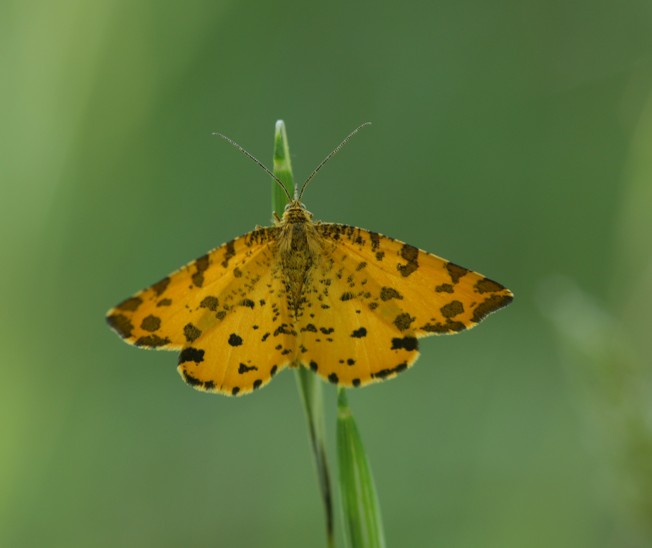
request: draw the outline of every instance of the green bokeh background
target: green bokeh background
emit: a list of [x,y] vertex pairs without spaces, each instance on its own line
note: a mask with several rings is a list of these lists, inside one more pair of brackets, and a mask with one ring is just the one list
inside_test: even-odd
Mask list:
[[[652,308],[652,3],[645,1],[333,1],[327,3],[282,1],[1,1],[0,6],[0,275],[2,366],[0,389],[0,546],[238,546],[324,546],[322,510],[301,406],[292,374],[284,373],[260,393],[238,399],[198,394],[179,380],[175,354],[140,351],[123,344],[104,324],[105,309],[216,245],[270,220],[270,178],[211,132],[223,131],[270,165],[276,118],[287,123],[295,175],[300,180],[357,124],[372,121],[318,176],[303,199],[318,219],[359,225],[397,237],[497,279],[515,291],[515,303],[469,334],[424,340],[418,365],[393,381],[348,394],[374,469],[389,546],[635,548],[652,545],[652,459],[649,313]],[[329,436],[334,440],[334,388],[325,386]]]

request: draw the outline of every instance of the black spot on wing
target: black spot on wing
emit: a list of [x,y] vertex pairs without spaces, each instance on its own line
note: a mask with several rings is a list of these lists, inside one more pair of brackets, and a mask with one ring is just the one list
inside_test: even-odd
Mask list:
[[401,313],[396,316],[393,323],[399,330],[404,331],[410,328],[411,323],[416,319],[407,313]]
[[469,272],[469,270],[454,263],[449,262],[446,264],[446,268],[451,278],[451,280],[454,285],[458,283],[459,279],[465,275]]
[[184,335],[187,341],[191,343],[201,336],[202,331],[195,326],[191,323],[189,323],[184,326]]
[[435,292],[439,292],[438,293],[442,292],[449,293],[453,293],[454,291],[453,287],[451,284],[445,283],[435,287]]
[[402,362],[393,368],[389,368],[381,370],[375,373],[371,373],[373,378],[384,379],[395,375],[407,369],[408,366],[406,362]]
[[191,361],[195,363],[200,363],[204,361],[204,350],[191,347],[185,347],[181,352],[179,356],[179,364]]
[[477,306],[474,311],[472,318],[472,321],[477,322],[481,321],[487,315],[509,304],[513,299],[513,295],[491,295]]
[[209,310],[214,312],[217,309],[219,302],[217,297],[208,295],[201,302],[199,306],[202,308],[206,308]]
[[254,365],[249,366],[243,363],[239,364],[238,372],[239,374],[243,374],[252,371],[257,371],[258,367]]
[[153,335],[144,336],[137,339],[134,344],[137,346],[141,346],[153,348],[160,347],[170,343],[169,337],[162,338],[157,335],[151,334]]
[[224,258],[221,264],[225,268],[227,268],[230,260],[235,254],[234,241],[232,240],[225,244],[225,253]]
[[132,323],[125,315],[121,314],[112,314],[107,317],[107,322],[114,331],[123,338],[127,338],[131,337],[134,328]]
[[408,244],[403,244],[400,253],[401,257],[406,260],[406,264],[398,264],[397,268],[403,277],[407,277],[419,268],[418,259],[419,250],[415,247]]
[[208,390],[214,390],[216,384],[211,380],[204,382],[198,379],[183,369],[180,369],[182,377],[186,383],[194,387],[201,388]]
[[180,369],[183,378],[186,383],[192,386],[203,386],[204,384],[202,381],[194,377],[186,371],[184,369]]
[[446,318],[452,318],[455,316],[464,312],[464,307],[462,302],[454,300],[440,308],[441,314]]
[[161,322],[160,318],[153,315],[148,315],[142,320],[141,324],[141,328],[146,331],[152,332],[156,331],[160,328]]
[[369,236],[371,241],[372,251],[376,251],[379,246],[380,242],[380,237],[378,233],[369,231]]
[[362,338],[366,336],[367,335],[367,331],[365,327],[359,327],[361,328],[355,330],[351,333],[351,337],[356,338]]
[[296,335],[296,333],[289,324],[285,323],[283,323],[278,327],[276,328],[273,334],[275,337],[279,335],[280,334],[292,335]]
[[477,281],[474,287],[478,293],[482,294],[490,292],[498,292],[504,289],[504,286],[487,278],[482,279]]
[[242,345],[243,341],[243,339],[238,335],[234,333],[233,333],[229,335],[228,344],[234,347],[236,347]]
[[403,296],[399,292],[393,288],[389,287],[382,287],[380,293],[380,299],[383,301],[387,301],[391,299],[397,299],[402,300]]
[[160,296],[167,288],[170,282],[170,278],[169,277],[165,277],[155,284],[150,287],[155,291],[156,295],[156,296]]
[[403,350],[411,351],[418,350],[418,339],[415,337],[409,336],[401,338],[392,338],[392,344],[391,349],[394,350],[405,349]]
[[136,311],[142,303],[142,298],[135,296],[127,299],[123,301],[115,307],[118,309],[126,311]]
[[447,319],[446,322],[438,322],[434,323],[430,322],[421,327],[420,329],[426,332],[431,333],[444,334],[454,332],[459,332],[467,328],[467,327],[464,323]]
[[192,274],[191,279],[193,283],[196,287],[202,287],[204,280],[204,272],[208,269],[209,265],[209,255],[204,255],[194,261],[193,266],[195,267],[196,271]]

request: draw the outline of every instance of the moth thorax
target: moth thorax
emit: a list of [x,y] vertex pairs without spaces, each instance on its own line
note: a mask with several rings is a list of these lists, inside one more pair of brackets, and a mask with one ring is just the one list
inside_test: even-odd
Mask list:
[[302,205],[297,202],[293,202],[288,206],[283,215],[283,223],[304,223],[310,221],[311,215]]

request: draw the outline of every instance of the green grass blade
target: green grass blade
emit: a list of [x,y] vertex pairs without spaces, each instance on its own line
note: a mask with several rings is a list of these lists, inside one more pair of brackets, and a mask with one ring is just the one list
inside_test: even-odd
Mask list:
[[380,507],[370,467],[359,432],[348,404],[345,389],[339,388],[338,393],[337,448],[339,471],[339,484],[343,515],[344,529],[347,545],[353,548],[380,548],[385,546],[385,542]]
[[[274,144],[273,172],[283,183],[290,196],[294,195],[294,184],[292,167],[288,141],[285,126],[282,120],[276,121]],[[273,180],[272,189],[272,201],[273,209],[280,218],[283,214],[285,206],[288,202],[286,195],[276,182]]]
[[[326,521],[327,543],[329,547],[334,547],[334,537],[333,510],[329,471],[326,456],[326,442],[323,403],[322,383],[312,372],[300,366],[296,371],[297,384],[305,410],[309,430],[311,446],[313,450],[324,508]],[[274,147],[273,172],[283,183],[290,196],[294,196],[294,183],[287,136],[284,122],[280,120],[276,123]],[[273,209],[279,217],[283,214],[288,197],[274,180],[272,194],[272,203]]]

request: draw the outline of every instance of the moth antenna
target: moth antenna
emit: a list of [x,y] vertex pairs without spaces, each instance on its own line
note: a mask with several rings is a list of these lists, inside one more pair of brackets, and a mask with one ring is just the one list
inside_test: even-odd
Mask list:
[[269,169],[259,160],[240,145],[228,137],[218,132],[214,132],[213,135],[220,137],[229,143],[254,162],[276,181],[283,190],[289,202],[293,201],[292,200],[291,196],[286,188],[280,179]]
[[305,181],[302,186],[297,199],[300,200],[308,184],[315,176],[318,172],[340,149],[359,131],[366,126],[371,125],[371,122],[365,122],[359,126],[354,130],[327,156],[322,161],[313,171]]

